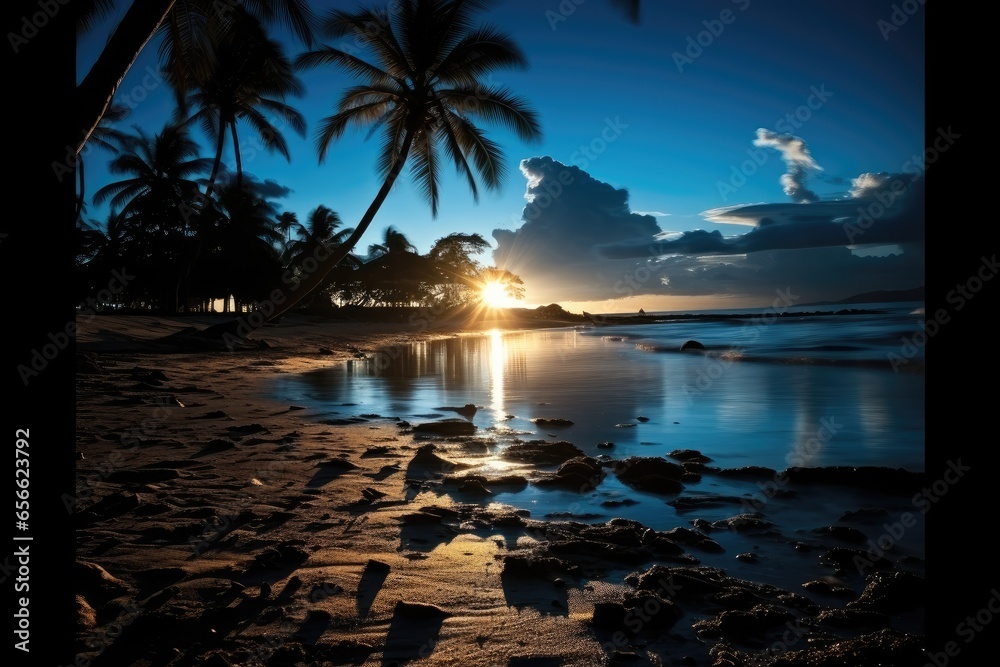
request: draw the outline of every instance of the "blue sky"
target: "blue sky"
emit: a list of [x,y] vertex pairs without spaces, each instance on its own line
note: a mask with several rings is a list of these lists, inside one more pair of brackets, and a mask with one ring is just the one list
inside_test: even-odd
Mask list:
[[[436,239],[456,231],[479,233],[498,246],[493,230],[508,243],[496,257],[525,278],[528,306],[557,301],[571,308],[605,311],[649,310],[770,305],[775,291],[790,287],[805,302],[879,289],[903,289],[923,284],[923,247],[922,181],[912,159],[924,151],[924,9],[914,0],[894,15],[893,2],[809,3],[781,0],[644,1],[639,25],[628,22],[607,0],[506,0],[482,17],[513,35],[532,64],[528,72],[497,72],[491,81],[526,97],[540,114],[544,138],[528,146],[503,129],[486,127],[505,149],[509,174],[501,193],[482,193],[477,206],[464,183],[448,171],[437,219],[405,176],[380,210],[361,245],[373,243],[387,225],[396,225],[424,253]],[[293,190],[280,204],[303,218],[318,204],[330,205],[348,225],[360,218],[380,185],[374,167],[378,140],[351,133],[334,145],[324,165],[318,164],[313,132],[321,118],[330,114],[339,93],[354,82],[339,71],[319,69],[302,72],[306,95],[290,101],[307,117],[307,138],[286,133],[293,161],[258,151],[244,154],[244,169],[262,179],[273,179]],[[123,83],[118,96],[130,95],[135,108],[127,121],[157,132],[174,111],[171,93],[156,77],[156,43],[149,44]],[[552,192],[560,172],[573,182],[523,228],[528,180],[518,166],[529,158],[539,182],[534,193]],[[843,230],[872,205],[875,189],[897,180],[907,186],[861,235]],[[99,28],[80,39],[78,67],[81,78],[108,32]],[[104,153],[88,155],[88,193],[107,183]],[[721,219],[707,211],[753,204]],[[255,144],[251,130],[240,127],[244,150]],[[104,218],[107,211],[90,206],[88,217]],[[288,39],[290,56],[303,48]],[[313,3],[316,9],[352,3]],[[688,241],[713,240],[709,248]]]

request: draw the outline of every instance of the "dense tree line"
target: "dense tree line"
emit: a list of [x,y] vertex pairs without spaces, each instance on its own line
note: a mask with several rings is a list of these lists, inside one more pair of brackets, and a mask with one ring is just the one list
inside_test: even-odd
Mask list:
[[[148,3],[140,13],[136,2],[127,10],[80,87],[81,148],[88,143],[110,154],[110,173],[120,178],[93,193],[92,204],[110,204],[111,212],[103,222],[86,218],[86,180],[80,163],[78,213],[80,296],[96,291],[112,267],[135,266],[138,274],[107,306],[164,312],[206,311],[222,298],[225,309],[245,310],[291,280],[301,287],[272,317],[297,306],[463,304],[477,298],[486,283],[499,284],[512,298],[523,294],[520,280],[505,271],[480,265],[474,258],[490,247],[480,235],[453,234],[438,240],[428,254],[421,256],[400,231],[389,227],[363,257],[355,249],[405,165],[436,216],[440,169],[447,159],[463,174],[474,198],[482,186],[495,191],[504,178],[503,153],[476,123],[499,123],[527,141],[540,137],[538,118],[527,102],[504,88],[483,83],[494,70],[527,67],[525,56],[509,36],[476,20],[488,4],[475,0],[393,0],[386,9],[331,10],[320,16],[301,0],[244,3],[194,0],[187,2]],[[259,180],[242,170],[241,139],[248,132],[266,149],[292,159],[279,126],[304,136],[307,121],[288,101],[302,92],[298,69],[331,66],[358,80],[335,100],[335,114],[318,122],[317,149],[321,163],[347,128],[366,128],[384,137],[375,164],[384,182],[358,225],[346,228],[331,207],[319,206],[300,224],[296,212],[280,212]],[[139,127],[127,134],[111,127],[127,114],[113,103],[115,88],[137,54],[151,38],[157,37],[162,70],[176,97],[176,112],[157,133]],[[79,30],[88,30],[116,7],[111,0],[81,2]],[[278,24],[290,27],[306,50],[293,59],[268,31]],[[319,37],[350,38],[363,49],[349,52],[319,43]],[[208,156],[190,134],[198,126],[215,146]],[[226,153],[234,158],[234,173],[222,168]],[[315,268],[303,269],[310,257],[323,257]]]

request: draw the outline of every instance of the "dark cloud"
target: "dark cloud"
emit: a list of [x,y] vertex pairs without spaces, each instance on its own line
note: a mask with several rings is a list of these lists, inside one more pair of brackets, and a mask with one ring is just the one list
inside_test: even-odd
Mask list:
[[[683,232],[679,237],[659,240],[654,247],[659,254],[728,254],[832,246],[843,246],[857,243],[872,244],[887,244],[916,242],[924,237],[923,179],[885,174],[875,178],[871,173],[854,179],[856,198],[803,204],[776,203],[751,205],[708,211],[702,214],[710,221],[754,225],[750,232],[725,238],[719,231],[709,232],[698,230]],[[645,257],[650,253],[649,240],[632,243],[614,244],[600,248],[601,255],[608,258]]]
[[[616,272],[616,268],[602,261],[596,250],[606,244],[632,242],[651,238],[662,232],[654,216],[637,214],[630,211],[627,191],[599,181],[577,167],[563,164],[549,157],[533,157],[521,161],[520,168],[528,182],[525,197],[528,201],[522,212],[523,225],[515,231],[500,229],[492,231],[498,245],[494,253],[495,264],[528,278],[537,286],[531,291],[556,295],[552,299],[579,299],[608,286],[607,276]],[[560,282],[559,288],[545,289],[540,286]]]
[[[596,180],[581,170],[543,156],[522,161],[521,169],[528,181],[522,226],[516,230],[497,229],[492,234],[499,244],[493,255],[496,263],[524,277],[531,299],[539,301],[600,300],[639,295],[723,295],[770,299],[778,288],[795,287],[805,300],[841,298],[855,292],[913,287],[923,283],[923,178],[893,174],[864,174],[853,180],[852,198],[832,201],[760,204],[719,209],[702,213],[711,222],[751,225],[749,232],[728,237],[719,231],[662,232],[654,217],[636,214],[629,209],[627,191]],[[851,252],[851,246],[898,245],[902,251],[894,255],[861,257]]]

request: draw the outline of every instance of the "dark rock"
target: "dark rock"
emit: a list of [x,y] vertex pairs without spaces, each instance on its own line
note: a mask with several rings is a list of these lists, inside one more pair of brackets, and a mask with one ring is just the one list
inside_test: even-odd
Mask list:
[[784,606],[798,610],[808,615],[814,615],[820,612],[820,607],[810,599],[804,596],[793,593],[778,594],[778,599]]
[[620,630],[625,628],[625,617],[628,612],[623,604],[618,602],[599,602],[594,604],[594,609],[591,622],[593,626],[608,630]]
[[630,498],[626,498],[618,500],[610,500],[604,501],[600,504],[604,507],[612,508],[624,506],[632,506],[638,504],[639,501],[634,500]]
[[553,579],[560,575],[569,574],[577,574],[580,570],[580,566],[558,558],[533,555],[508,554],[503,557],[503,567],[502,571],[505,576],[511,576],[531,578]]
[[638,565],[649,561],[652,557],[651,551],[645,547],[627,547],[594,540],[580,539],[568,539],[549,543],[547,549],[549,553],[568,555],[580,558],[595,559],[630,565]]
[[681,609],[672,601],[663,597],[655,592],[638,590],[626,592],[622,605],[632,613],[633,617],[643,622],[637,629],[634,619],[630,629],[640,634],[645,633],[660,633],[670,629],[683,615]]
[[756,513],[745,513],[726,519],[713,522],[712,526],[716,528],[726,528],[740,532],[748,532],[773,533],[773,524],[766,520]]
[[845,598],[854,598],[856,595],[855,591],[843,584],[825,580],[812,580],[801,585],[811,593],[828,595]]
[[753,552],[745,552],[745,553],[736,554],[735,558],[742,561],[749,562],[758,562],[758,555]]
[[705,350],[706,348],[703,344],[695,340],[686,340],[680,347],[680,351],[697,350]]
[[478,410],[477,406],[471,403],[468,403],[461,407],[447,406],[434,408],[434,410],[455,412],[469,419],[471,419],[476,414]]
[[600,482],[600,478],[588,477],[575,473],[561,474],[541,475],[534,483],[539,486],[553,486],[576,491],[583,493],[592,490]]
[[791,651],[782,655],[778,664],[782,667],[842,667],[846,665],[878,665],[882,667],[909,667],[928,664],[924,637],[915,635],[904,634],[894,630],[884,628],[875,632],[836,642],[828,646],[798,651]]
[[908,572],[898,571],[884,572],[880,571],[872,574],[858,599],[848,603],[846,607],[890,614],[902,612],[921,607],[925,604],[926,587],[924,578]]
[[724,552],[723,547],[717,542],[711,538],[699,532],[682,527],[676,527],[670,530],[658,533],[675,542],[696,547],[704,551],[718,553]]
[[779,474],[775,469],[759,466],[745,466],[740,468],[730,469],[719,469],[712,472],[717,475],[722,477],[744,479],[751,479],[755,480],[762,479],[773,479]]
[[679,449],[669,452],[667,456],[683,462],[690,462],[707,463],[712,461],[712,458],[706,456],[697,450],[689,449]]
[[484,486],[482,482],[476,479],[468,479],[458,488],[458,492],[475,495],[492,495],[492,493]]
[[305,562],[308,558],[308,553],[298,546],[290,543],[284,543],[266,549],[256,556],[249,566],[247,572],[255,572],[263,570],[281,569],[287,567],[295,567]]
[[870,571],[891,568],[893,563],[880,556],[873,556],[861,550],[840,547],[836,547],[821,555],[821,561],[841,569],[858,571],[859,573],[866,574]]
[[794,614],[776,605],[768,604],[759,604],[747,611],[739,610],[729,610],[721,612],[716,619],[695,622],[692,626],[699,635],[716,636],[722,636],[733,638],[756,637],[775,627],[781,626],[795,619]]
[[448,436],[473,435],[476,431],[476,426],[467,420],[454,418],[422,423],[413,426],[413,432],[420,433]]
[[541,428],[565,428],[574,425],[574,422],[570,420],[562,418],[536,418],[531,420],[535,425]]
[[606,441],[597,443],[597,448],[604,449],[611,449],[615,447],[615,442]]
[[544,486],[557,486],[581,492],[585,492],[597,487],[605,475],[600,462],[590,457],[576,457],[561,464],[557,472],[552,475],[547,475],[538,479],[535,483]]
[[684,473],[683,467],[660,458],[652,457],[630,457],[622,461],[614,463],[614,471],[621,481],[628,485],[641,490],[665,494],[678,493],[684,488],[680,480]]
[[727,578],[724,572],[718,568],[704,567],[669,567],[661,565],[654,565],[644,572],[633,573],[625,577],[625,583],[639,590],[656,591],[660,594],[673,600],[703,603],[708,596],[719,594],[725,590],[727,585]]
[[539,440],[522,443],[516,443],[506,448],[500,456],[505,459],[528,462],[538,465],[553,465],[560,464],[572,458],[584,456],[584,452],[571,443],[565,441],[547,442]]

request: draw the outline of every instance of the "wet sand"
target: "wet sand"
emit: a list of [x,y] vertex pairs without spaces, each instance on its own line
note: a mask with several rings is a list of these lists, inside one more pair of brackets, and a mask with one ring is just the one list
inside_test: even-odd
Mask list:
[[[77,391],[77,554],[78,652],[95,665],[397,665],[563,665],[918,664],[921,644],[923,563],[906,550],[868,555],[865,539],[878,537],[908,503],[921,475],[833,471],[823,480],[792,478],[785,490],[821,504],[843,502],[833,488],[863,489],[870,506],[832,507],[834,513],[860,510],[827,534],[788,535],[767,519],[785,496],[776,492],[770,507],[718,496],[690,509],[688,526],[657,531],[621,518],[597,524],[533,516],[491,499],[505,489],[550,484],[575,488],[612,476],[640,485],[663,485],[664,500],[678,499],[669,482],[721,474],[749,486],[775,477],[776,470],[717,471],[691,457],[651,471],[647,462],[602,461],[544,441],[513,462],[508,479],[481,475],[466,437],[427,437],[391,419],[315,420],[300,405],[277,403],[260,390],[267,379],[373,353],[380,348],[458,333],[454,322],[420,331],[389,323],[332,323],[301,316],[253,334],[268,346],[233,352],[185,350],[152,342],[186,327],[204,327],[209,318],[99,317],[79,324]],[[734,536],[760,543],[773,571],[783,557],[826,558],[829,573],[791,591],[755,580],[751,564],[758,558],[741,552]],[[554,322],[517,321],[508,326],[553,326]],[[715,564],[729,561],[739,576]]]

